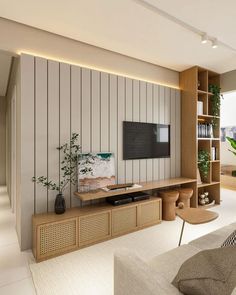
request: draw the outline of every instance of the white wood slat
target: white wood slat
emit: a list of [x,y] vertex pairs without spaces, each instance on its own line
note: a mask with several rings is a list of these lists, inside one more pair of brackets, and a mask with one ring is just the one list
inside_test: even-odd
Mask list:
[[100,86],[100,72],[93,70],[92,71],[92,101],[91,106],[92,110],[91,114],[92,134],[92,145],[91,143],[92,148],[92,152],[100,152],[101,143],[100,142],[101,134],[100,136],[101,128],[100,124],[101,122],[101,115]]
[[106,73],[102,72],[101,75],[101,131],[101,151],[104,152],[110,151],[109,150],[109,114],[108,109],[109,111],[109,97],[108,93],[109,89],[108,84],[108,76],[110,76]]
[[[37,57],[35,59],[35,111],[36,109],[35,116],[35,166],[36,176],[47,176],[48,153],[47,140],[47,60]],[[47,193],[47,188],[46,188],[39,184],[40,185],[36,185],[35,191],[36,205],[36,213],[40,213],[47,212],[48,208],[48,204],[47,200],[48,198]]]
[[[146,95],[147,93],[146,104],[147,122],[150,123],[154,122],[153,121],[153,86],[151,83],[147,83],[147,88]],[[153,179],[153,163],[154,159],[147,159],[147,171],[146,169],[147,177],[147,181],[152,181]]]
[[176,156],[176,126],[175,122],[176,118],[176,107],[175,90],[173,89],[171,89],[170,107],[171,117],[170,115],[171,121],[171,128],[170,132],[171,136],[171,173],[171,178],[174,178],[176,174],[175,168]]
[[[165,102],[164,100],[165,106],[164,110],[165,112],[165,116],[164,120],[165,124],[170,124],[170,88],[166,87],[165,87],[164,91],[165,95]],[[165,162],[165,179],[170,178],[171,173],[170,169],[171,165],[171,161],[170,158],[166,158],[164,162]]]
[[31,181],[32,177],[35,175],[34,166],[35,159],[34,148],[35,141],[34,118],[34,102],[35,98],[34,87],[34,57],[27,55],[23,54],[21,57],[21,127],[21,172],[20,179],[21,183],[20,190],[21,197],[19,206],[21,207],[21,214],[20,212],[21,220],[21,246],[22,250],[27,249],[31,246],[32,240],[32,215],[35,211],[34,207],[36,203],[35,198],[35,193],[34,189],[36,184]]
[[[59,145],[59,85],[59,63],[54,61],[48,61],[48,178],[54,182],[58,183],[59,179],[59,155],[57,149],[56,149]],[[48,212],[54,211],[54,205],[55,199],[57,192],[48,190]]]
[[[135,122],[139,122],[140,118],[139,114],[140,112],[140,96],[139,91],[140,93],[139,81],[137,80],[133,80],[133,111],[133,121]],[[140,182],[140,176],[139,169],[140,165],[139,160],[133,160],[133,182],[135,183]]]
[[81,132],[82,138],[82,152],[86,153],[91,151],[91,144],[90,140],[91,136],[91,130],[90,107],[91,107],[90,103],[91,97],[90,76],[90,70],[85,68],[82,68],[82,103],[81,107],[82,117],[82,124],[81,128],[82,128]]
[[[157,85],[153,85],[153,123],[159,123],[159,86]],[[153,162],[153,180],[159,180],[159,167],[160,159],[154,159]]]
[[[125,96],[125,120],[128,121],[132,121],[133,114],[132,113],[133,105],[132,98],[132,80],[128,78],[126,78],[125,83],[125,89],[126,93]],[[125,179],[126,183],[132,182],[133,180],[133,162],[132,160],[128,160],[126,161],[125,162],[125,170],[126,168],[125,175]]]
[[[146,122],[147,120],[147,96],[146,98],[147,92],[147,83],[142,81],[140,81],[140,118],[140,122]],[[147,179],[147,160],[145,159],[141,159],[140,162],[140,181],[146,181]]]
[[123,160],[123,122],[125,119],[125,78],[120,76],[118,76],[118,127],[118,142],[117,140],[118,146],[118,183],[124,183],[125,181],[125,164]]
[[[70,100],[71,95],[70,90],[70,67],[68,64],[60,63],[60,145],[62,145],[67,142],[69,143],[71,134],[71,130],[70,119],[71,114],[70,113],[71,109],[70,104]],[[71,205],[71,195],[70,186],[68,185],[65,189],[63,193],[66,202],[66,206],[69,208]],[[63,152],[61,152],[60,155],[60,160],[62,161],[64,157]],[[61,176],[63,174],[62,170],[61,172]]]
[[179,177],[181,174],[181,119],[181,102],[180,91],[178,90],[176,90],[176,177]]
[[115,159],[115,165],[116,177],[117,179],[118,171],[118,162],[117,151],[118,143],[117,145],[118,133],[117,135],[118,127],[118,121],[117,117],[118,113],[118,102],[117,98],[118,90],[118,77],[114,75],[110,75],[110,111],[109,109],[110,114],[109,119],[110,117],[110,123],[109,121],[110,127],[110,133],[109,138],[110,136],[110,142],[109,144],[110,148],[110,152],[114,153]]
[[[80,86],[81,80],[81,68],[76,66],[71,66],[71,118],[71,133],[75,133],[74,132],[79,134],[79,141],[78,141],[80,144],[81,126],[81,84]],[[73,193],[78,190],[78,186],[76,183],[75,185],[71,184],[71,206],[73,207],[82,205],[79,199],[74,197]]]
[[[159,95],[160,93],[159,102],[159,123],[164,125],[165,121],[165,87],[161,86],[159,86],[159,91],[160,89]],[[159,158],[160,163],[159,168],[159,179],[164,179],[165,177],[165,159],[161,158],[160,160]]]

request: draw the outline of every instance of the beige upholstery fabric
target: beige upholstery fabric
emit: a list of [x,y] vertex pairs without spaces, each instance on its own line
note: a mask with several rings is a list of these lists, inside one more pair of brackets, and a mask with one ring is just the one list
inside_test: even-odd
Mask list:
[[157,278],[153,273],[147,264],[143,261],[136,255],[127,250],[123,250],[115,254],[114,267],[114,295],[165,295],[170,294],[177,295],[182,294],[163,277],[160,274]]
[[165,253],[154,258],[150,261],[148,263],[152,272],[156,275],[156,276],[157,281],[160,274],[161,274],[169,281],[167,282],[172,282],[184,261],[185,261],[200,251],[200,250],[190,245],[182,245],[182,246],[169,251]]
[[213,232],[209,234],[203,236],[190,242],[189,245],[193,246],[202,250],[215,248],[220,247],[227,237],[235,230],[236,230],[236,223],[233,223]]

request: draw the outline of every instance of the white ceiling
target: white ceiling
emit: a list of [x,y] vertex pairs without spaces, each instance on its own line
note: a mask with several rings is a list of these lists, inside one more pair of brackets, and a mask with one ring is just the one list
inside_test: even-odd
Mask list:
[[[201,44],[199,36],[158,14],[140,5],[133,0],[49,0],[34,1],[30,0],[0,0],[0,16],[78,40],[143,60],[179,71],[196,64],[221,73],[236,69],[236,52],[220,46],[216,49],[212,49],[210,44]],[[215,37],[236,49],[236,0],[230,0],[224,1],[220,0],[145,0],[179,19]]]
[[0,96],[5,96],[6,94],[8,83],[9,76],[11,67],[12,58],[13,57],[9,55],[0,51]]

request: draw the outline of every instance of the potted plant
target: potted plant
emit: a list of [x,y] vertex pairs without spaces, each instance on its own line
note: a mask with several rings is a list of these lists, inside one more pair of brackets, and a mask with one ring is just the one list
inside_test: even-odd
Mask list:
[[211,108],[213,119],[212,118],[212,123],[214,130],[218,125],[218,121],[217,117],[220,116],[220,113],[221,99],[223,99],[223,95],[220,92],[221,88],[217,85],[213,84],[210,84],[209,87],[209,92],[213,93],[212,94],[210,98],[211,102]]
[[210,170],[210,153],[204,150],[199,150],[198,155],[198,165],[201,176],[203,180],[203,182],[206,182],[209,170]]
[[[236,141],[235,139],[230,137],[226,137],[226,138],[230,144],[231,146],[235,151],[233,151],[229,149],[228,150],[236,156]],[[235,177],[236,177],[236,170],[233,170],[232,172],[232,176]]]
[[75,184],[77,180],[77,166],[79,154],[81,150],[81,146],[77,143],[79,134],[73,133],[69,143],[66,143],[61,146],[56,148],[61,156],[62,152],[63,156],[59,166],[61,171],[60,176],[61,174],[60,180],[57,182],[50,180],[45,176],[33,177],[32,181],[46,187],[50,190],[54,190],[58,192],[55,201],[54,209],[56,214],[61,214],[65,212],[66,208],[65,200],[63,194],[63,192],[69,183]]

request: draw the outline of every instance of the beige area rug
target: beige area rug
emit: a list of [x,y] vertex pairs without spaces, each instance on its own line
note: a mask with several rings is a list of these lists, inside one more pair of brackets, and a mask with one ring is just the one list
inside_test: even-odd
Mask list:
[[[114,252],[122,248],[126,248],[136,252],[144,259],[150,260],[153,256],[156,256],[177,246],[182,223],[180,218],[173,222],[164,222],[160,225],[155,226],[102,243],[55,258],[39,263],[34,263],[30,264],[32,275],[36,290],[38,295],[113,295],[113,262]],[[235,213],[236,211],[236,191],[223,190],[222,195],[222,205],[213,208],[212,210],[216,211],[221,215],[218,219],[212,222],[206,224],[193,226],[186,224],[183,238],[183,244],[223,226],[236,221]]]

